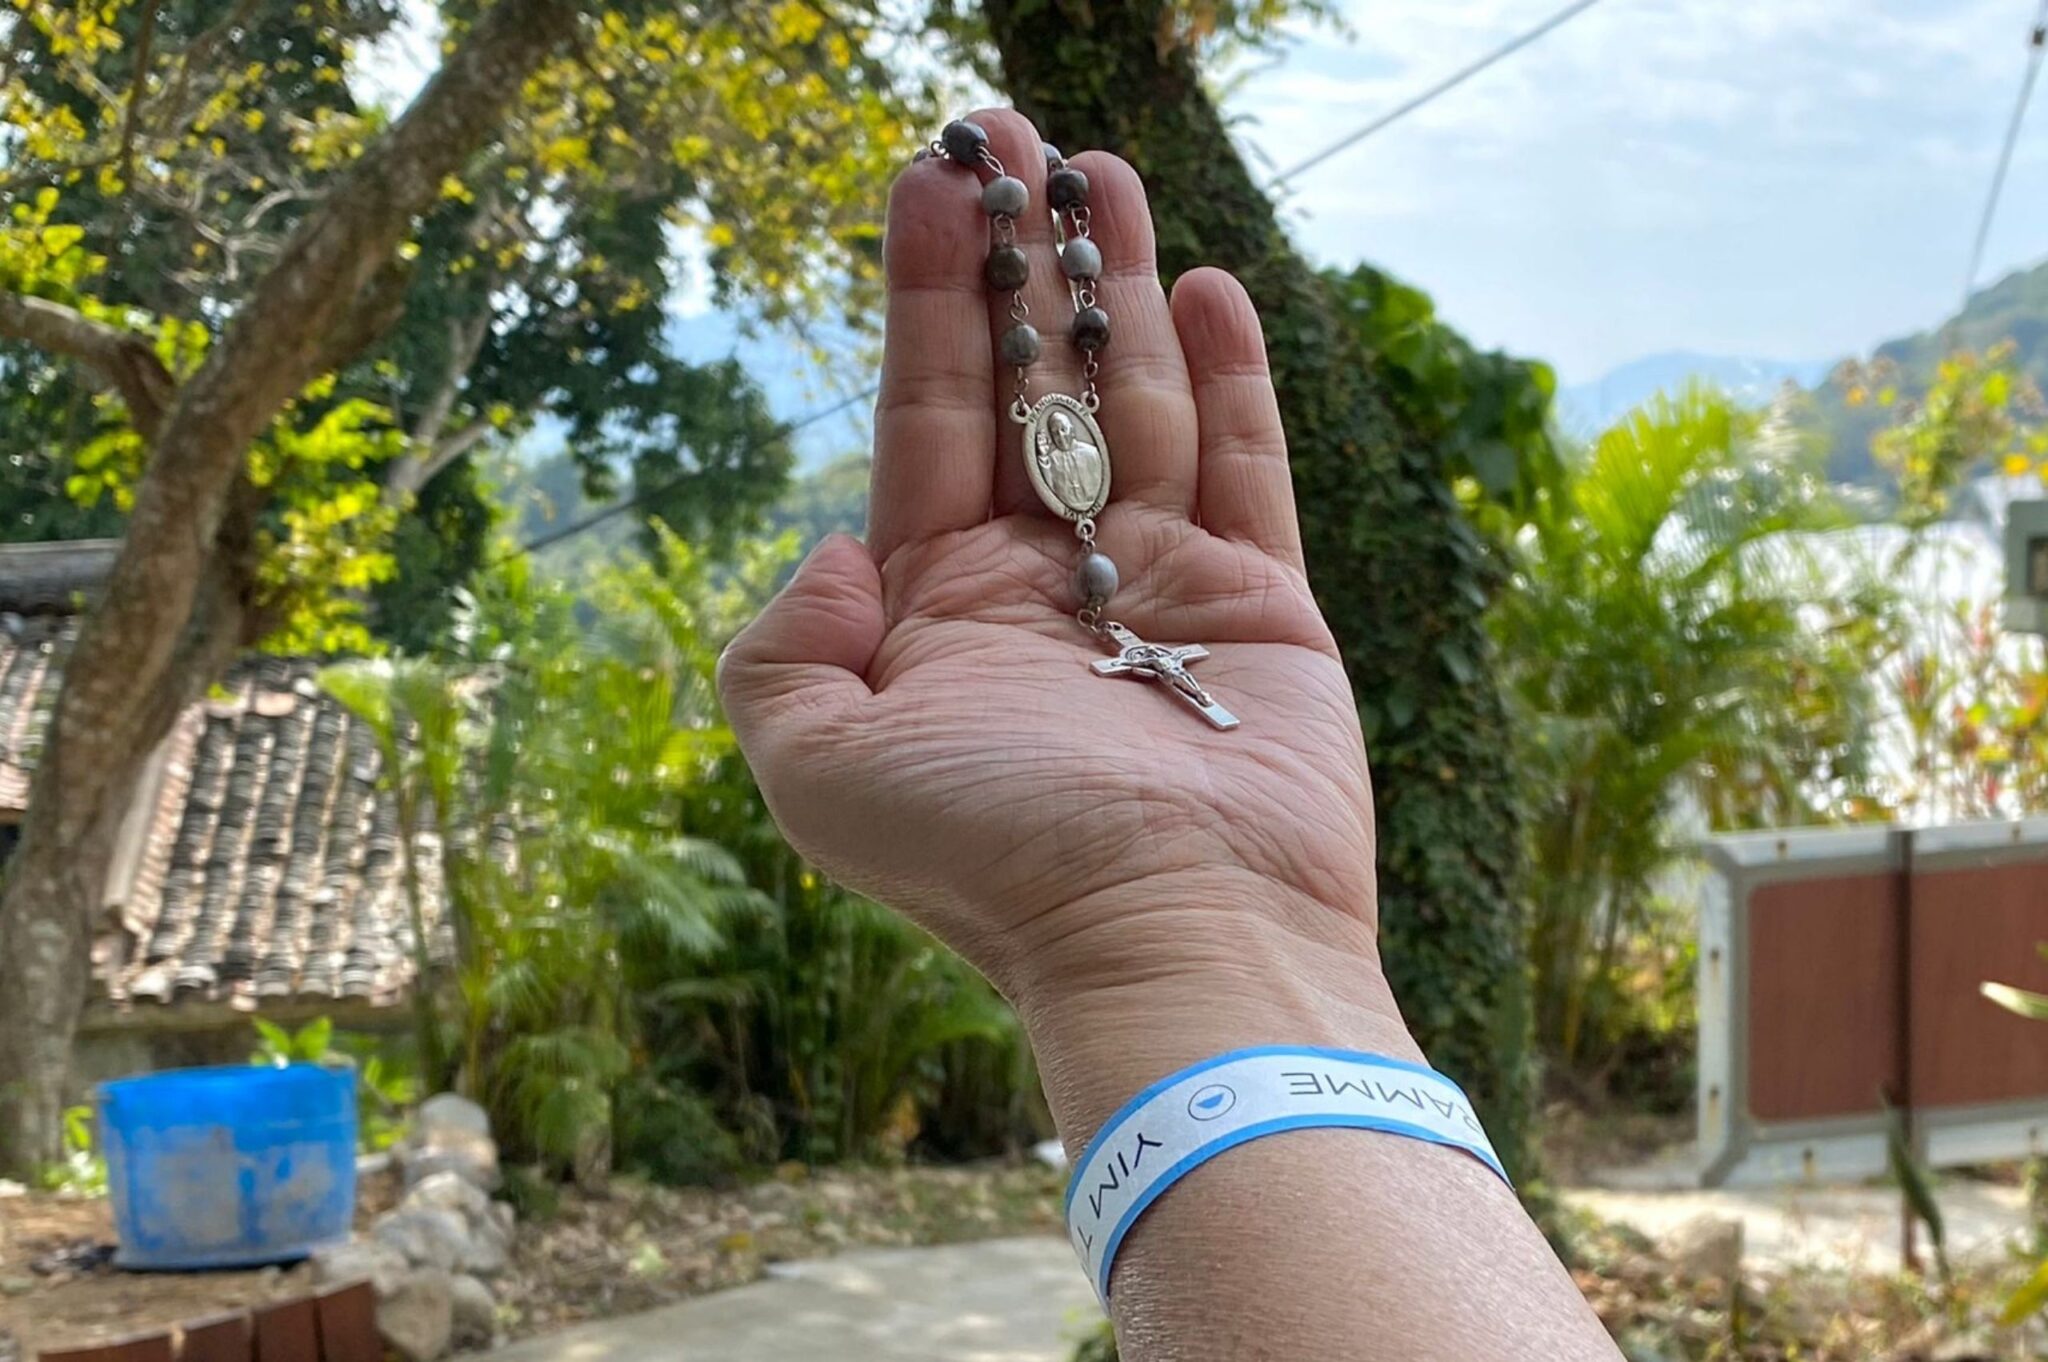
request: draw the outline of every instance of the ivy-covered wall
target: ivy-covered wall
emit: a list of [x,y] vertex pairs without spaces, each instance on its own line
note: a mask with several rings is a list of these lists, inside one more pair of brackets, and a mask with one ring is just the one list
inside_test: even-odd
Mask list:
[[1528,1098],[1527,1013],[1518,889],[1521,846],[1507,715],[1489,667],[1482,617],[1497,581],[1493,559],[1451,495],[1449,473],[1470,467],[1394,390],[1358,319],[1359,288],[1317,272],[1292,245],[1231,142],[1186,43],[1171,41],[1181,10],[1156,0],[1091,4],[1084,0],[986,0],[983,11],[1000,56],[1002,81],[1020,109],[1066,152],[1108,148],[1130,159],[1146,180],[1157,224],[1161,270],[1167,279],[1200,264],[1222,266],[1240,277],[1260,309],[1284,418],[1314,588],[1342,649],[1371,748],[1378,811],[1383,954],[1409,1021],[1436,1064],[1472,1091],[1504,1156],[1518,1162]]

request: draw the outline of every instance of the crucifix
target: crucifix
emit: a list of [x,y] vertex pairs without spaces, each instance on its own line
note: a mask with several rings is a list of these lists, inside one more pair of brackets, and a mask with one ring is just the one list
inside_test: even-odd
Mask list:
[[1131,676],[1164,684],[1171,693],[1195,709],[1217,729],[1228,730],[1239,726],[1238,718],[1216,702],[1188,669],[1188,664],[1210,657],[1208,650],[1200,645],[1169,646],[1146,642],[1121,624],[1105,621],[1100,627],[1119,649],[1116,657],[1092,661],[1091,668],[1101,676]]

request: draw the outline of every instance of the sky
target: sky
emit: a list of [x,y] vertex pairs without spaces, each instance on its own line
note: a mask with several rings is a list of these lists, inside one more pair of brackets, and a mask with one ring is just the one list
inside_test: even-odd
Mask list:
[[[1369,260],[1430,290],[1445,317],[1476,340],[1552,361],[1566,382],[1585,382],[1632,358],[1669,349],[1795,361],[1834,359],[1938,322],[1958,307],[1972,238],[2024,67],[2036,0],[1607,0],[1423,110],[1306,174],[1288,197],[1298,240],[1326,264]],[[1245,146],[1277,171],[1557,11],[1563,0],[1352,0],[1341,8],[1349,36],[1324,29],[1301,34],[1235,85],[1227,103]],[[1979,285],[2048,254],[2048,91],[2024,131]]]
[[[1443,317],[1480,344],[1551,361],[1565,384],[1585,384],[1640,356],[1676,351],[1821,364],[1937,323],[1959,306],[1967,260],[1998,149],[2020,82],[2036,0],[1606,0],[1424,109],[1308,172],[1282,193],[1295,238],[1322,264],[1373,263],[1431,291]],[[1338,0],[1338,23],[1293,29],[1277,47],[1217,74],[1240,145],[1266,174],[1293,164],[1554,13],[1564,0]],[[700,360],[736,352],[763,381],[776,412],[794,420],[845,390],[808,366],[787,340],[738,337],[733,320],[711,312],[700,269],[672,301],[678,347]],[[2048,255],[2048,91],[2023,134],[1978,286]],[[403,97],[433,61],[433,36],[414,31],[371,65],[384,93]],[[807,464],[865,443],[859,414],[831,418],[799,438]]]

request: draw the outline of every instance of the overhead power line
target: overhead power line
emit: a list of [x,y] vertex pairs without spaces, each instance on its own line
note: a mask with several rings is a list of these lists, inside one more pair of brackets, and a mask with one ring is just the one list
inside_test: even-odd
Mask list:
[[[1267,181],[1263,188],[1274,189],[1413,113],[1520,50],[1526,48],[1602,1],[1578,0],[1507,43]],[[594,513],[516,547],[497,562],[546,549],[664,495],[696,474],[685,472]],[[791,435],[877,395],[880,385],[872,384],[835,403],[782,426],[760,440],[755,448]],[[2044,17],[2048,19],[2048,0],[2042,0]]]
[[1964,283],[1963,306],[1968,307],[1976,283],[2016,146],[2037,81],[2044,55],[2048,50],[2048,0],[2042,0],[2031,32],[2028,59],[2019,94],[2008,126],[1975,238]]
[[[534,553],[589,530],[646,503],[657,500],[700,474],[695,470],[688,470],[638,492],[625,499],[526,542],[494,561],[493,566],[518,556]],[[878,392],[878,385],[873,385],[794,421],[782,424],[750,444],[746,452],[750,454],[775,441],[782,440],[872,397]]]
[[1541,23],[1300,162],[1282,171],[1265,186],[1269,189],[1276,188],[1424,107],[1513,54],[1536,42],[1596,5],[1601,0],[1577,0]]

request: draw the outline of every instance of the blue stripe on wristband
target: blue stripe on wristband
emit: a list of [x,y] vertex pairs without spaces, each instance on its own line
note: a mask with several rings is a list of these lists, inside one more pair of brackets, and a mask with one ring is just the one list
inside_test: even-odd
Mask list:
[[1505,1173],[1461,1089],[1445,1076],[1422,1065],[1375,1055],[1316,1047],[1264,1046],[1226,1053],[1164,1078],[1142,1090],[1105,1123],[1077,1163],[1065,1200],[1070,1239],[1105,1305],[1116,1252],[1135,1221],[1164,1192],[1191,1169],[1238,1145],[1284,1131],[1312,1128],[1346,1128],[1378,1131],[1465,1150],[1506,1181]]

